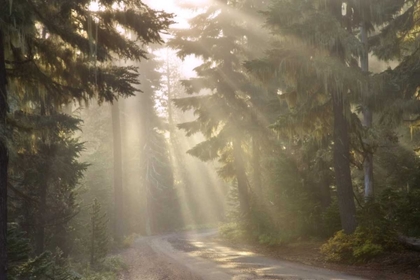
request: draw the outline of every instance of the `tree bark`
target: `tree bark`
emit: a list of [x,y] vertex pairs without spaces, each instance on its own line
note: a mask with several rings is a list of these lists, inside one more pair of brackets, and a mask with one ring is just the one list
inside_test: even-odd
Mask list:
[[349,155],[350,145],[348,128],[348,124],[345,113],[343,94],[338,92],[332,93],[333,99],[334,127],[333,135],[334,139],[333,155],[335,174],[339,209],[342,227],[345,233],[349,234],[353,233],[357,226],[356,215],[356,210],[353,196],[353,192],[350,168],[350,153]]
[[[369,149],[365,152],[364,163],[364,193],[365,201],[374,199],[373,169],[373,154]],[[361,24],[361,39],[363,46],[363,52],[361,56],[361,70],[367,77],[369,69],[368,44],[368,40],[366,22],[363,20]],[[366,85],[363,87],[362,98],[363,98],[362,111],[363,116],[362,125],[366,128],[372,128],[372,112],[368,105],[369,89]],[[364,13],[364,11],[361,12]]]
[[119,105],[117,101],[112,104],[112,118],[113,140],[113,150],[114,172],[114,205],[115,209],[114,216],[114,237],[117,242],[121,242],[124,234],[124,219],[123,215],[124,211],[123,204],[124,203],[123,198],[122,171],[122,162],[121,129],[120,118]]
[[240,144],[240,140],[234,140],[233,143],[234,157],[234,161],[237,183],[239,200],[240,204],[240,211],[242,215],[247,215],[249,210],[249,199],[248,186],[246,174],[242,156],[242,150]]
[[1,132],[2,133],[0,141],[0,280],[7,280],[7,206],[7,202],[8,162],[8,152],[4,137],[6,137],[5,133],[6,129],[6,117],[8,108],[7,101],[7,91],[6,87],[7,83],[5,62],[4,37],[3,31],[0,27],[0,126],[3,128]]
[[[49,170],[48,166],[43,169],[44,173],[39,186],[39,201],[38,210],[37,221],[35,232],[35,251],[36,255],[40,255],[44,252],[45,246],[45,217],[47,214],[47,204],[48,182],[48,174]],[[51,154],[50,153],[49,148],[46,147],[46,142],[45,135],[42,135],[42,145],[48,159],[50,159]],[[41,102],[41,109],[40,116],[46,116],[46,109],[45,102],[43,99]]]
[[47,210],[47,191],[48,186],[46,178],[42,178],[43,181],[40,186],[40,194],[39,201],[40,201],[39,206],[38,220],[35,237],[35,251],[36,255],[40,255],[44,252],[45,246],[45,217]]
[[324,161],[320,161],[320,179],[318,183],[319,195],[319,199],[321,206],[322,209],[325,210],[331,205],[331,200],[330,183],[330,179],[327,173],[329,171],[328,166]]
[[260,144],[256,136],[255,135],[252,139],[253,165],[253,183],[255,192],[258,198],[258,199],[262,199],[262,192],[261,173],[261,159],[260,152],[261,154],[260,148]]

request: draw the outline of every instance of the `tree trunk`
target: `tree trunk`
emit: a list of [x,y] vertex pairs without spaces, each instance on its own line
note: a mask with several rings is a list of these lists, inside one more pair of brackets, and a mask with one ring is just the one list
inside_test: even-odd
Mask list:
[[260,144],[256,136],[255,135],[252,139],[252,143],[253,161],[253,178],[254,190],[256,194],[258,199],[262,199],[262,193],[261,172],[261,159],[260,152],[261,154],[260,148]]
[[122,170],[122,155],[121,136],[121,132],[120,115],[118,102],[114,102],[111,106],[112,106],[112,118],[113,140],[113,150],[114,172],[114,205],[115,209],[114,216],[114,237],[117,242],[121,242],[124,234],[124,219],[123,215],[124,211],[123,206],[124,201],[123,200]]
[[66,259],[68,258],[71,250],[72,242],[74,240],[69,239],[69,237],[66,226],[67,226],[67,222],[60,222],[60,223],[56,228],[56,232],[57,238],[56,236],[57,242],[57,246],[62,252],[62,256],[65,260]]
[[318,187],[319,199],[322,210],[326,210],[331,204],[330,180],[330,179],[328,175],[329,169],[327,164],[323,161],[321,161],[320,164],[320,179],[318,183]]
[[[364,185],[365,191],[364,190],[365,201],[374,199],[373,170],[373,154],[370,150],[370,147],[368,147],[368,151],[365,152],[364,165]],[[369,69],[368,44],[368,40],[366,23],[364,20],[361,25],[361,39],[363,46],[363,52],[361,56],[361,68],[363,73],[367,76]],[[372,124],[372,112],[369,107],[368,101],[369,93],[369,88],[364,85],[362,94],[363,102],[362,106],[363,110],[363,118],[362,123],[365,128],[371,128]]]
[[38,223],[36,224],[35,245],[35,251],[36,255],[40,255],[44,252],[45,246],[45,217],[47,210],[47,191],[48,186],[46,177],[44,177],[42,182],[40,186],[39,208],[38,217]]
[[244,166],[242,155],[242,150],[240,144],[240,140],[234,140],[233,144],[234,156],[234,161],[236,176],[238,186],[238,193],[240,205],[240,210],[242,215],[247,215],[249,208],[249,201],[248,184]]
[[90,256],[90,264],[92,268],[95,264],[95,238],[96,234],[95,221],[92,213],[91,222],[91,233]]
[[1,138],[5,137],[6,125],[6,117],[8,108],[7,101],[7,91],[6,86],[7,82],[6,78],[5,57],[4,42],[3,31],[0,26],[0,126],[2,126],[2,134],[0,140],[0,280],[7,280],[7,191],[8,173],[7,175],[8,167],[8,153],[5,141]]
[[166,64],[166,75],[167,91],[168,105],[167,103],[168,110],[168,114],[169,130],[171,138],[171,140],[173,135],[174,129],[173,111],[172,102],[172,88],[171,84],[172,84],[170,73],[169,62],[167,59]]
[[345,114],[344,102],[342,93],[336,92],[333,95],[334,129],[333,135],[334,139],[333,155],[338,201],[340,215],[342,227],[347,234],[353,233],[357,226],[356,215],[356,210],[353,195],[352,182],[351,180],[349,151],[350,147],[348,127],[348,123]]
[[[36,255],[40,255],[44,252],[45,246],[45,217],[47,214],[47,204],[48,182],[48,177],[47,179],[49,168],[45,166],[45,171],[40,183],[38,212],[37,219],[38,221],[36,225],[35,234],[35,251]],[[49,150],[46,146],[46,142],[45,135],[42,135],[42,145],[44,149],[44,153],[46,153],[47,158],[51,155]],[[46,109],[45,102],[43,99],[41,102],[41,109],[40,116],[46,116]]]

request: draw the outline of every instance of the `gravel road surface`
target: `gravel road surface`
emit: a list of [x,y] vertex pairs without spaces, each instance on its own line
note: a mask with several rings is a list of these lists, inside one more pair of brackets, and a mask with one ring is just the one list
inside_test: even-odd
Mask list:
[[186,233],[140,238],[134,243],[133,247],[123,252],[122,256],[129,267],[128,271],[122,276],[121,280],[238,280],[263,280],[267,279],[290,280],[362,280],[362,278],[341,274],[337,272],[269,258],[249,252],[242,251],[221,245],[212,240],[209,236],[215,235],[216,231],[206,231],[198,233]]

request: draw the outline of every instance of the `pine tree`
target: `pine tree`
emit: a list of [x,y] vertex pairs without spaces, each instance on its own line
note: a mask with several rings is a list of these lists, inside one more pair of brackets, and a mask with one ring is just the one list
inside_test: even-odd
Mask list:
[[[360,55],[360,67],[362,72],[369,78],[369,60],[370,42],[369,34],[375,31],[378,26],[391,25],[404,6],[404,1],[362,1],[350,1],[343,4],[343,16],[346,20],[347,26],[347,30],[359,30],[362,47],[362,51]],[[363,152],[364,178],[364,194],[365,200],[374,200],[373,163],[373,147],[365,147]],[[370,97],[372,88],[365,84],[361,89],[362,125],[367,132],[372,131],[373,119],[373,109],[372,102]],[[363,141],[367,142],[370,140],[364,139]],[[379,33],[384,32],[379,30]]]
[[[368,138],[371,133],[372,119],[372,112],[382,110],[383,101],[375,102],[386,87],[381,77],[368,74],[368,51],[373,49],[375,54],[381,47],[380,38],[398,36],[388,31],[403,22],[400,12],[404,5],[404,1],[316,1],[283,1],[273,1],[270,9],[266,12],[267,24],[275,33],[280,35],[264,60],[248,62],[247,67],[254,75],[265,81],[273,81],[283,93],[282,98],[288,102],[289,113],[283,115],[273,127],[280,132],[291,135],[311,135],[316,139],[328,139],[328,135],[333,135],[335,176],[342,223],[346,232],[352,232],[356,225],[352,185],[350,173],[350,149],[352,148],[364,158],[365,170],[366,197],[373,196],[372,186],[373,171],[372,158],[374,147],[369,144]],[[364,115],[363,123],[350,109],[350,103],[360,104]],[[377,34],[367,38],[368,33],[373,31],[377,26],[381,26]],[[359,144],[353,135],[363,135]],[[359,145],[363,146],[361,152],[357,151]],[[359,68],[358,59],[362,62]],[[357,38],[361,33],[362,39]],[[378,95],[372,96],[375,91]]]
[[[25,119],[31,119],[29,130],[57,129],[51,134],[60,133],[61,128],[67,129],[68,122],[74,121],[58,113],[62,106],[74,100],[86,101],[96,96],[99,102],[116,100],[118,96],[128,96],[134,94],[137,75],[135,67],[125,66],[110,66],[110,62],[118,56],[135,60],[146,58],[147,51],[142,47],[149,43],[158,43],[162,42],[159,32],[166,29],[171,22],[170,15],[152,10],[140,2],[126,1],[123,9],[112,8],[119,1],[99,1],[100,10],[93,12],[88,9],[88,1],[59,1],[49,2],[32,0],[30,1],[1,1],[0,6],[9,8],[0,10],[1,46],[1,75],[0,85],[3,99],[1,113],[5,121],[8,99],[13,101],[13,111],[22,111],[29,116],[11,121],[14,130],[25,131]],[[34,173],[27,172],[20,177],[32,180],[28,185],[44,181],[38,190],[41,197],[40,208],[45,210],[48,203],[55,203],[61,199],[63,203],[68,203],[69,212],[60,217],[60,221],[53,222],[55,229],[63,233],[63,225],[73,214],[66,216],[76,209],[73,191],[81,175],[77,172],[69,172],[68,184],[57,183],[57,173],[43,177],[42,172],[53,173],[56,161],[64,152],[69,165],[78,166],[74,156],[80,151],[81,145],[73,142],[69,136],[54,139],[59,142],[48,142],[49,131],[45,130],[36,146],[23,151],[44,160],[43,167],[50,167],[50,170],[31,169]],[[0,248],[5,248],[4,234],[6,226],[7,214],[6,210],[7,184],[7,152],[4,148],[0,153],[3,159],[1,179],[5,184],[0,186],[1,214],[0,218],[2,231],[0,239]],[[44,227],[48,221],[44,218],[57,219],[54,217],[41,217],[37,222],[39,231],[37,235],[38,253],[45,247],[46,234]],[[1,250],[0,261],[0,280],[5,278],[5,250]],[[131,41],[116,31],[120,26],[136,34]],[[48,196],[57,200],[48,202]],[[9,99],[4,93],[9,90]],[[56,189],[56,183],[62,187]],[[7,90],[5,75],[7,74]],[[3,136],[1,143],[5,144]]]
[[31,129],[33,140],[28,139],[27,132],[16,130],[14,134],[14,147],[17,151],[13,158],[11,165],[12,194],[18,194],[10,203],[14,205],[11,217],[22,217],[20,224],[33,239],[37,253],[42,255],[47,244],[50,249],[60,248],[66,255],[70,251],[66,248],[70,244],[66,237],[66,224],[78,213],[75,194],[79,181],[87,167],[86,163],[79,163],[77,159],[84,146],[71,136],[78,127],[80,121],[69,116],[60,114],[54,115],[38,116],[31,114],[18,112],[13,115],[16,120],[30,128],[36,127],[36,130]]
[[96,198],[93,200],[92,209],[91,216],[91,233],[90,256],[90,262],[91,266],[94,266],[107,255],[108,251],[108,222],[107,215],[102,210],[101,205]]
[[140,101],[140,120],[142,143],[140,147],[142,160],[141,172],[143,175],[143,196],[145,197],[146,219],[146,232],[148,235],[167,231],[175,228],[179,222],[179,214],[178,195],[174,187],[174,182],[173,167],[171,163],[169,151],[169,143],[165,136],[168,126],[166,120],[159,115],[156,108],[158,100],[158,92],[162,90],[162,74],[158,72],[162,64],[156,58],[142,64],[143,76],[142,83],[144,86],[141,93],[138,97]]
[[114,205],[115,209],[114,222],[114,237],[117,242],[121,242],[124,235],[125,230],[124,217],[124,200],[123,181],[122,150],[122,140],[119,104],[118,102],[113,102],[111,110],[112,119],[113,139],[113,158],[114,170],[113,174],[114,178]]
[[[350,75],[345,61],[354,66],[353,54],[357,55],[361,49],[359,41],[343,28],[341,22],[341,5],[338,11],[332,2],[323,3],[316,1],[309,2],[301,1],[275,1],[265,14],[267,18],[267,25],[284,37],[275,45],[275,49],[269,51],[269,57],[263,61],[248,64],[248,68],[262,78],[266,75],[273,77],[289,102],[289,107],[292,112],[304,113],[304,123],[300,123],[299,127],[306,125],[315,130],[319,125],[324,126],[325,113],[331,114],[333,119],[334,161],[338,197],[343,227],[346,232],[353,232],[356,226],[355,209],[350,171],[350,153],[349,120],[353,118],[350,110],[347,92],[358,92],[356,87],[352,87],[353,79],[363,80],[357,72]],[[327,106],[332,106],[326,111],[319,110]],[[310,109],[309,113],[302,110],[305,106]],[[329,95],[323,97],[324,92]]]
[[[235,180],[237,185],[242,214],[248,213],[250,204],[249,197],[249,181],[246,172],[246,155],[244,151],[245,143],[249,137],[249,127],[259,127],[253,114],[248,101],[249,96],[254,97],[258,88],[252,85],[243,70],[242,63],[251,52],[250,46],[256,42],[255,37],[264,38],[263,33],[252,32],[255,25],[251,28],[245,19],[254,24],[254,18],[258,16],[256,8],[261,1],[215,1],[202,13],[193,18],[190,22],[191,28],[187,30],[178,30],[174,39],[169,42],[170,46],[177,50],[178,57],[183,58],[188,55],[194,55],[202,59],[203,63],[195,69],[199,76],[182,82],[188,94],[196,94],[196,96],[174,99],[175,105],[183,111],[193,110],[196,120],[178,125],[181,129],[185,130],[187,137],[196,133],[202,133],[206,140],[193,148],[188,152],[204,161],[219,159],[223,165],[219,172],[222,177]],[[238,13],[245,17],[236,16]]]
[[1,126],[0,153],[0,280],[6,280],[7,262],[7,186],[8,182],[7,177],[7,173],[9,160],[8,156],[6,136],[6,117],[8,108],[7,101],[7,92],[6,85],[7,83],[6,78],[4,42],[4,32],[2,27],[0,27],[0,122]]

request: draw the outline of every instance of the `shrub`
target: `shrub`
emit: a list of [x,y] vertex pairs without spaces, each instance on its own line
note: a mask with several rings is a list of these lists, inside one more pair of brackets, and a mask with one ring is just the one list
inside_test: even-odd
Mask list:
[[219,227],[219,232],[222,237],[228,240],[233,241],[244,241],[249,240],[249,236],[243,225],[237,222],[231,222],[229,223],[223,224],[223,225]]
[[263,245],[267,245],[272,246],[284,244],[284,240],[281,236],[272,234],[267,234],[263,233],[265,234],[260,234],[258,238],[258,242]]
[[321,247],[321,253],[324,254],[327,261],[337,262],[341,262],[352,259],[353,251],[353,241],[350,236],[345,234],[343,230],[339,231]]
[[349,262],[351,263],[364,262],[383,253],[385,249],[383,245],[376,243],[372,242],[371,236],[366,236],[362,227],[358,227],[354,233],[350,235],[345,234],[342,230],[338,232],[329,240],[321,248],[321,253],[324,254],[327,261],[336,262]]
[[399,231],[404,234],[415,237],[420,237],[420,190],[413,190],[410,192],[394,190],[389,188],[384,190],[379,198],[379,202],[383,207],[385,212],[388,219],[395,224]]
[[320,229],[320,235],[324,237],[329,237],[333,236],[335,232],[339,231],[341,228],[341,221],[337,199],[333,200],[331,204],[322,214],[322,219],[321,217],[322,223],[321,222],[322,227]]
[[134,233],[132,234],[131,234],[125,237],[122,243],[123,248],[128,248],[132,247],[133,244],[138,237],[138,235]]
[[117,273],[123,271],[127,269],[127,265],[124,262],[121,257],[117,256],[113,256],[113,257],[106,257],[102,263],[101,268],[102,271],[111,272]]
[[116,280],[120,279],[119,274],[123,271],[127,269],[126,265],[120,257],[108,257],[104,259],[93,268],[88,266],[86,267],[77,267],[77,264],[75,264],[78,270],[82,271],[83,277],[82,279],[87,280]]
[[400,246],[397,241],[397,234],[390,221],[386,219],[382,208],[380,204],[371,202],[366,204],[364,208],[359,213],[359,225],[353,234],[348,235],[341,231],[338,232],[321,247],[321,251],[325,256],[326,260],[334,262],[364,262],[385,252],[396,249]]

